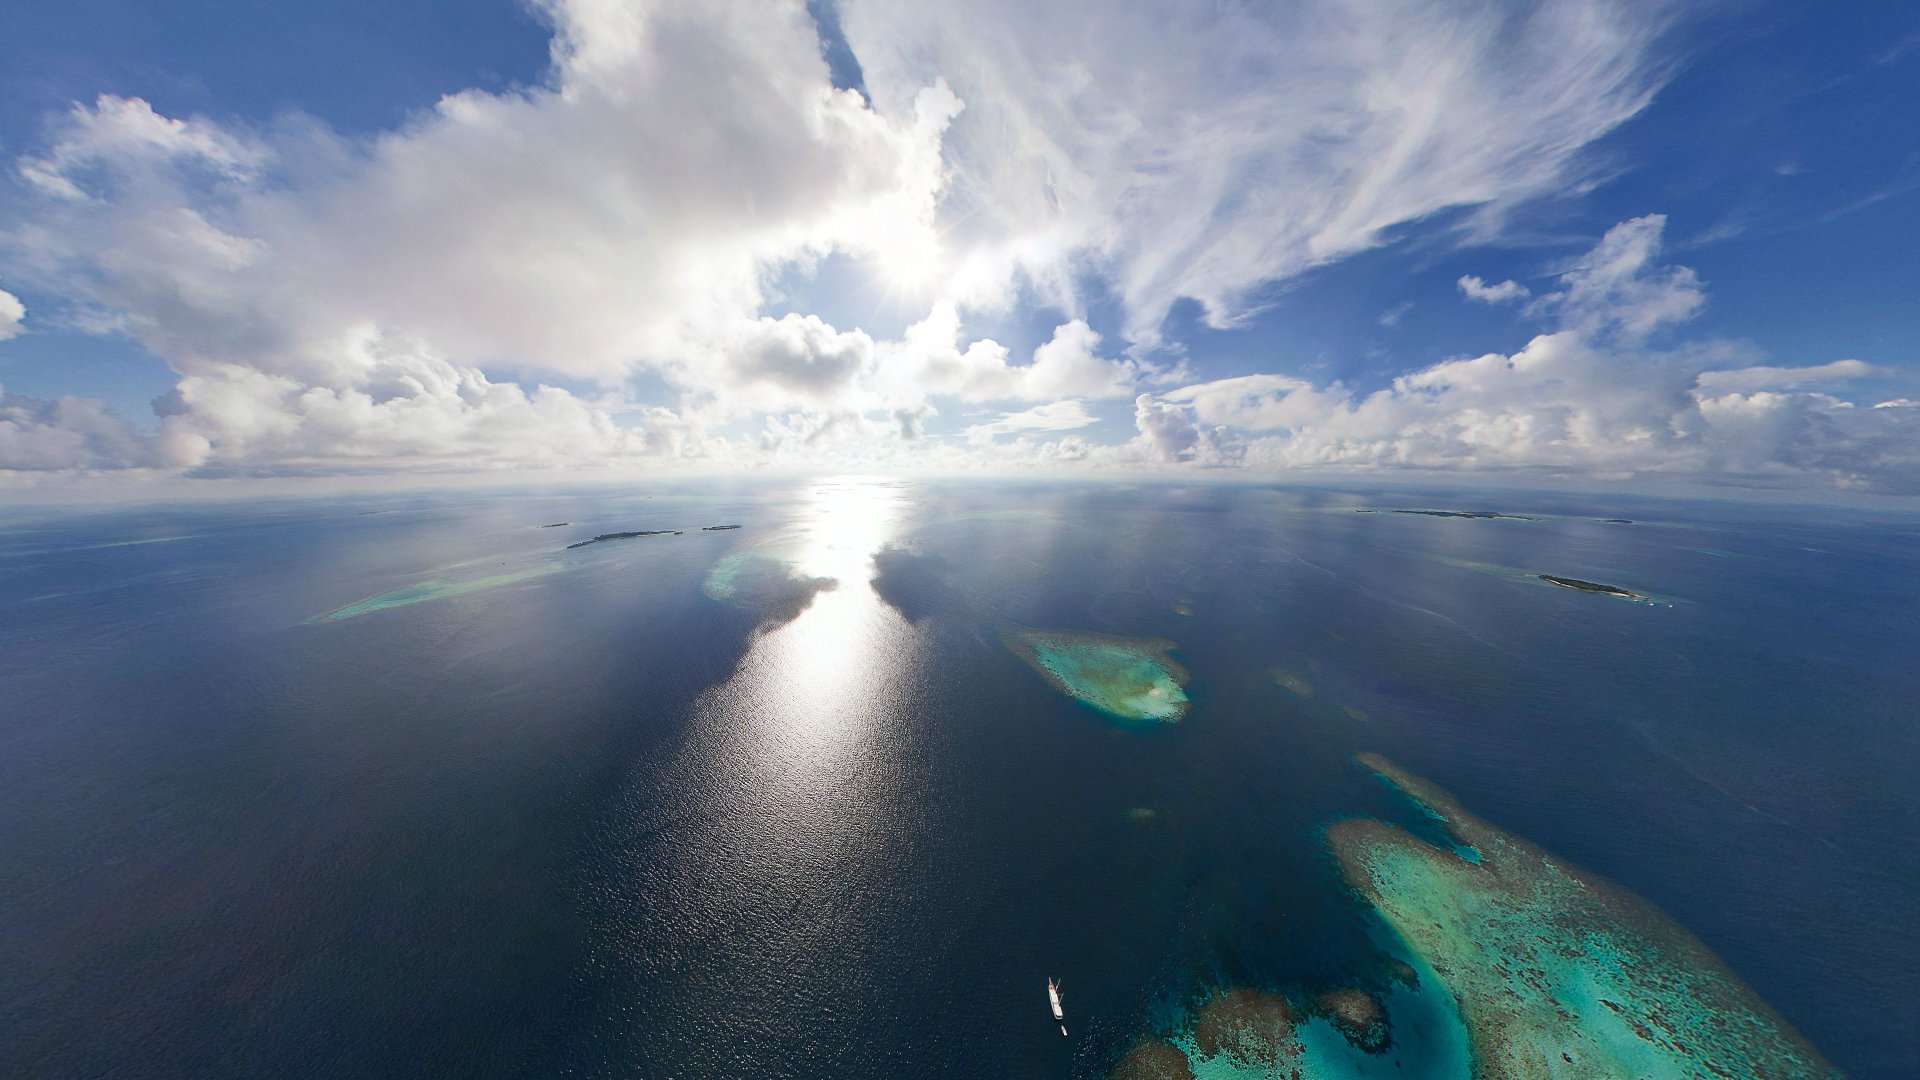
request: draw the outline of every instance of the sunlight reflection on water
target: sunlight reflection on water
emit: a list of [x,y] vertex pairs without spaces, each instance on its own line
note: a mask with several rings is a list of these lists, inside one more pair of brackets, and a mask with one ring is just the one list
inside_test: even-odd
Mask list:
[[[688,743],[662,775],[687,800],[663,846],[647,843],[639,821],[622,893],[642,916],[614,946],[635,978],[660,990],[663,973],[691,964],[714,977],[670,982],[671,1015],[692,1024],[669,1035],[703,1045],[738,1042],[742,1026],[792,1033],[792,1015],[850,1007],[849,994],[878,970],[877,958],[864,952],[907,946],[875,939],[864,929],[917,904],[905,868],[912,848],[913,693],[924,656],[919,632],[879,598],[870,585],[873,555],[894,537],[913,504],[902,484],[839,478],[817,484],[787,533],[771,546],[797,577],[837,580],[794,619],[756,635],[732,676],[699,699]],[[658,1040],[663,1033],[630,1028],[625,1038]],[[883,996],[860,1005],[877,1016],[887,1010]],[[804,1036],[826,1040],[829,1026]],[[724,1016],[727,1031],[706,1028]]]

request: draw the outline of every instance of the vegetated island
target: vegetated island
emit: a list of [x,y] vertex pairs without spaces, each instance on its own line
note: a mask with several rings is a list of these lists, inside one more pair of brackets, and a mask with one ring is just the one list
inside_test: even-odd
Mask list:
[[573,549],[603,542],[655,535],[679,535],[681,531],[673,530],[641,530],[600,534],[590,539],[567,545],[567,549]]
[[539,526],[539,528],[544,529],[566,526],[572,524],[569,522],[558,522]]
[[1186,669],[1167,655],[1175,643],[1159,638],[1127,638],[1064,630],[1049,630],[1015,626],[1002,632],[1000,641],[1059,691],[1131,726],[1178,722],[1187,712],[1190,702],[1183,688],[1190,678]]
[[1379,757],[1364,753],[1357,760],[1440,822],[1453,841],[1480,856],[1473,862],[1378,820],[1353,818],[1330,825],[1325,838],[1351,888],[1373,906],[1452,996],[1466,1031],[1475,1076],[1495,1080],[1552,1075],[1585,1077],[1676,1076],[1838,1078],[1839,1072],[1700,941],[1650,903],[1469,814],[1446,792]]
[[1484,520],[1494,519],[1531,521],[1537,519],[1527,516],[1484,511],[1441,510],[1419,509],[1359,509],[1356,513],[1389,513],[1419,516]]
[[1540,579],[1555,585],[1576,590],[1633,599],[1647,599],[1641,595],[1616,586],[1588,581],[1545,574],[1538,574]]
[[702,527],[702,531],[721,531],[741,529],[741,526],[737,524],[726,524]]

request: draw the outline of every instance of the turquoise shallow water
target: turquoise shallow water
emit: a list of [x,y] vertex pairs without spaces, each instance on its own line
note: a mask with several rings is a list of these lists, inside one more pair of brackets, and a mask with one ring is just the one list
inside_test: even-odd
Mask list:
[[[1461,1035],[1412,954],[1348,887],[1325,839],[1335,821],[1377,819],[1451,852],[1444,824],[1354,762],[1371,750],[1442,787],[1487,824],[1659,905],[1850,1077],[1920,1076],[1920,1052],[1899,1018],[1920,1013],[1920,848],[1917,799],[1920,524],[1912,518],[1668,502],[1163,485],[934,484],[833,478],[759,485],[415,496],[0,517],[0,1019],[3,1071],[40,1076],[1105,1076],[1144,1035],[1179,1033],[1216,994],[1243,987],[1308,1008],[1334,990],[1370,993],[1393,1017],[1393,1075],[1457,1075]],[[1002,643],[1015,625],[1175,643],[1190,705],[1177,723],[1117,724],[1053,686]],[[1388,1068],[1312,1017],[1297,1026],[1301,1052],[1336,1074]],[[1527,580],[1529,571],[1624,585],[1675,604],[1625,603]],[[1356,508],[1453,506],[1540,515],[1532,522],[1353,513]],[[1044,979],[1063,980],[1071,1039],[1045,1014]],[[594,534],[688,530],[567,550]],[[1614,992],[1561,981],[1583,1010]]]
[[1188,673],[1165,654],[1172,642],[1115,638],[1101,635],[1011,627],[1002,633],[1007,646],[1064,694],[1089,705],[1118,723],[1133,725],[1177,722],[1185,714],[1190,702],[1183,688]]

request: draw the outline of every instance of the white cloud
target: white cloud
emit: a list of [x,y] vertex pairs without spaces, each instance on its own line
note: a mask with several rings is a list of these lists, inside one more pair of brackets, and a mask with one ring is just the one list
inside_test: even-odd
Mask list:
[[1466,274],[1457,280],[1457,285],[1468,299],[1489,304],[1498,304],[1524,299],[1532,295],[1527,287],[1514,280],[1506,280],[1494,285],[1488,285],[1481,277]]
[[1251,431],[1263,431],[1295,427],[1321,416],[1340,398],[1340,389],[1317,390],[1307,381],[1283,375],[1257,374],[1192,385],[1159,395],[1163,401],[1190,406],[1196,418],[1202,423]]
[[[857,93],[832,89],[814,25],[801,2],[554,0],[555,64],[549,85],[499,94],[467,90],[373,142],[351,144],[301,120],[256,133],[158,115],[145,101],[108,97],[72,111],[49,148],[16,164],[38,197],[6,221],[0,245],[23,276],[84,306],[90,324],[129,334],[180,372],[183,408],[201,411],[213,385],[254,387],[246,411],[200,415],[194,429],[252,414],[270,399],[294,410],[273,423],[301,430],[303,454],[357,459],[412,445],[420,454],[462,454],[465,422],[434,423],[401,407],[346,408],[383,376],[372,354],[353,345],[370,335],[486,379],[488,402],[510,391],[551,419],[555,391],[525,389],[479,375],[486,366],[617,384],[646,369],[697,395],[750,389],[741,407],[806,407],[841,395],[871,363],[871,340],[804,316],[758,317],[765,279],[838,250],[872,260],[935,243],[934,203],[943,181],[940,134],[961,103],[934,80],[897,122],[875,114]],[[230,432],[206,431],[216,445],[257,444],[265,418]],[[399,440],[392,423],[403,414],[452,441]],[[469,403],[438,418],[505,415]],[[335,435],[331,450],[310,440]]]
[[1128,448],[1148,462],[1213,467],[1243,464],[1246,452],[1246,439],[1224,426],[1204,426],[1196,422],[1192,411],[1172,402],[1156,400],[1152,394],[1142,394],[1136,399],[1135,421],[1139,434]]
[[1538,299],[1529,307],[1536,312],[1553,312],[1564,326],[1590,336],[1636,340],[1661,327],[1690,319],[1704,305],[1704,290],[1694,270],[1684,266],[1657,267],[1666,219],[1663,215],[1647,215],[1615,225],[1574,268],[1561,275],[1561,288]]
[[1069,399],[1040,405],[1018,412],[1007,413],[995,420],[966,427],[964,434],[971,443],[987,443],[999,436],[1032,432],[1046,432],[1072,430],[1092,425],[1097,422],[1097,418],[1088,413],[1082,401]]
[[1757,366],[1701,372],[1697,380],[1699,390],[1711,392],[1746,391],[1783,388],[1797,388],[1824,385],[1873,376],[1879,372],[1873,366],[1857,359],[1842,359],[1819,365],[1799,367]]
[[[1161,389],[1191,377],[1148,360],[1174,303],[1192,297],[1219,326],[1259,308],[1264,286],[1375,245],[1449,208],[1476,208],[1459,227],[1480,236],[1519,202],[1580,187],[1584,147],[1641,109],[1665,74],[1654,47],[1673,6],[1656,0],[1405,0],[1185,7],[981,0],[943,7],[842,0],[843,21],[874,98],[834,89],[801,0],[543,0],[555,28],[554,68],[538,87],[458,93],[379,138],[349,141],[299,116],[260,129],[160,114],[141,99],[104,96],[54,123],[48,145],[12,162],[21,199],[0,218],[0,259],[35,298],[36,320],[128,336],[170,364],[179,380],[146,430],[85,399],[0,397],[0,470],[190,469],[201,475],[664,463],[845,465],[1499,469],[1679,473],[1902,490],[1920,486],[1911,401],[1849,402],[1844,387],[1887,372],[1855,359],[1788,369],[1724,341],[1686,345],[1674,335],[1706,302],[1693,270],[1661,263],[1662,217],[1623,221],[1540,296],[1515,281],[1458,280],[1470,301],[1523,304],[1547,329],[1517,351],[1442,360],[1368,391],[1273,373]],[[930,308],[896,340],[802,311],[772,315],[773,283],[831,258],[924,289]],[[1020,316],[1057,306],[1051,337],[1024,357],[961,326],[1018,304]],[[1096,422],[1086,402],[1134,400],[1136,438],[1114,447],[1078,434]],[[1121,331],[1106,341],[1088,324],[1086,293],[1112,301]],[[983,404],[1000,415],[937,439],[938,421]],[[24,305],[0,291],[0,341],[21,332]]]
[[1097,355],[1102,337],[1080,319],[1056,326],[1049,341],[1036,348],[1028,364],[1013,364],[1007,348],[991,340],[975,341],[963,351],[958,348],[959,314],[952,303],[939,303],[923,321],[908,328],[900,343],[885,349],[883,379],[894,396],[949,395],[966,402],[1047,401],[1070,397],[1096,399],[1128,396],[1141,382],[1166,379],[1168,372],[1127,358],[1105,359]]
[[0,470],[36,471],[78,469],[120,469],[156,464],[149,441],[128,423],[110,412],[100,401],[64,396],[51,401],[9,394],[0,387]]
[[1396,378],[1383,388],[1365,395],[1276,374],[1212,381],[1138,399],[1134,450],[1146,461],[1288,469],[1326,467],[1446,470],[1549,470],[1589,475],[1673,473],[1759,483],[1829,483],[1844,487],[1908,493],[1920,490],[1920,410],[1865,408],[1825,393],[1782,391],[1788,388],[1830,384],[1876,373],[1858,359],[1800,368],[1754,365],[1750,350],[1717,341],[1663,352],[1641,344],[1648,331],[1692,316],[1704,301],[1703,287],[1690,269],[1657,265],[1660,218],[1641,218],[1614,228],[1563,282],[1549,305],[1562,325],[1515,352],[1444,361]]
[[1671,6],[1622,0],[1460,3],[1414,0],[1365,5],[1326,0],[1277,5],[1128,5],[981,0],[967,4],[901,4],[875,0],[841,0],[841,21],[881,111],[904,116],[918,87],[939,74],[970,104],[947,137],[953,177],[941,216],[952,225],[954,298],[977,303],[1011,300],[1009,270],[1020,272],[1049,301],[1074,309],[1081,275],[1095,268],[1125,306],[1125,336],[1151,343],[1178,297],[1196,298],[1214,324],[1229,324],[1259,302],[1258,286],[1387,241],[1390,229],[1452,207],[1482,207],[1487,221],[1516,202],[1569,189],[1582,175],[1579,150],[1643,108],[1663,76],[1654,48]]
[[0,289],[0,342],[10,339],[22,333],[27,308],[14,294]]

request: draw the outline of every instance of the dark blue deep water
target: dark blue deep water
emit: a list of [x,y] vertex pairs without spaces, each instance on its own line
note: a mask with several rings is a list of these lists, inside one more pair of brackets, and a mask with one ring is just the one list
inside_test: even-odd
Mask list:
[[[257,503],[0,516],[0,1074],[30,1076],[1093,1077],[1213,986],[1252,984],[1297,994],[1384,978],[1366,911],[1339,883],[1319,830],[1342,815],[1408,815],[1351,757],[1371,749],[1446,787],[1482,817],[1652,900],[1702,939],[1850,1076],[1920,1076],[1920,519],[1827,510],[1515,495],[1300,491],[1247,486],[950,484],[831,479],[778,485]],[[1175,640],[1195,706],[1177,726],[1129,730],[1060,695],[997,643],[1008,622]],[[1540,584],[1539,572],[1617,584],[1659,599],[1647,605]],[[1353,511],[1455,506],[1538,516],[1518,522]],[[1064,980],[1074,1037],[1063,1040],[1044,1016],[1043,978]],[[566,549],[597,532],[687,529]]]

